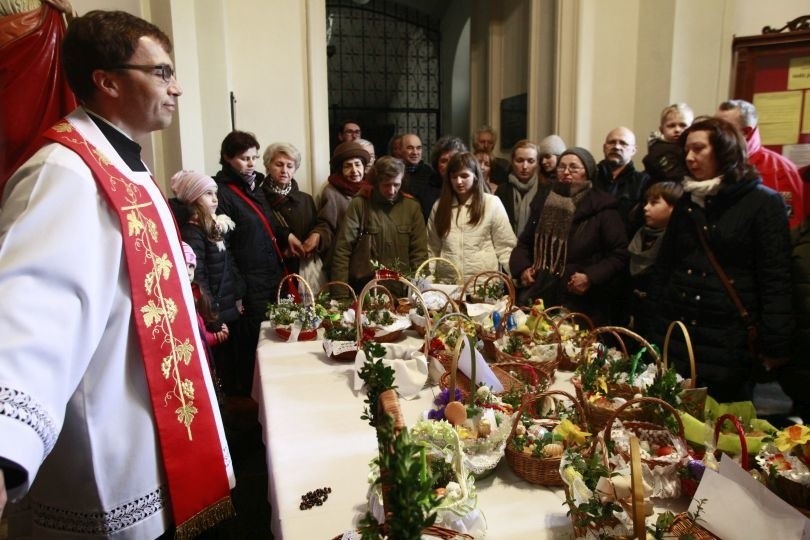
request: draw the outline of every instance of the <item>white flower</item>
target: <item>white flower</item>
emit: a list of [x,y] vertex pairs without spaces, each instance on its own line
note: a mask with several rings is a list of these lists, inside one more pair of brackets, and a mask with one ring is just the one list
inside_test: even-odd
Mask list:
[[455,500],[462,498],[462,493],[461,486],[456,482],[449,482],[446,487],[445,496],[450,499]]
[[489,396],[490,396],[491,392],[490,388],[487,386],[480,386],[476,391],[476,396],[480,398],[485,399]]

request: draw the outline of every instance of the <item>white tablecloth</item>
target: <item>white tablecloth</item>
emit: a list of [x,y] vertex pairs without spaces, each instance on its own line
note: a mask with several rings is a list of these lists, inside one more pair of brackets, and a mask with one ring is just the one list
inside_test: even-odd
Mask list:
[[[281,343],[273,331],[264,326],[258,348],[253,397],[258,402],[268,465],[268,486],[272,517],[272,530],[277,540],[329,539],[355,526],[366,510],[368,466],[377,452],[375,430],[361,419],[366,394],[352,391],[353,363],[341,363],[329,360],[323,351],[321,341]],[[514,475],[503,459],[492,476],[476,482],[480,507],[488,522],[488,538],[499,540],[540,539],[566,539],[572,537],[572,528],[564,506],[562,489],[545,488],[527,483]],[[437,387],[423,389],[417,400],[399,400],[406,422],[411,426],[430,405]],[[298,508],[304,493],[326,486],[332,487],[332,492],[323,506],[303,511]],[[570,388],[570,383],[564,381],[553,386]]]

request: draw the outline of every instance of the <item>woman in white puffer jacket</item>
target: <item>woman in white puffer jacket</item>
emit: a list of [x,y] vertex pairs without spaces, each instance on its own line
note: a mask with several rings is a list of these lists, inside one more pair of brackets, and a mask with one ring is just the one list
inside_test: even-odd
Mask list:
[[509,257],[517,241],[504,206],[496,196],[485,193],[480,166],[473,154],[466,152],[454,155],[448,165],[448,171],[439,200],[434,204],[428,223],[428,249],[430,257],[440,257],[450,260],[459,270],[465,281],[470,277],[481,272],[508,269]]

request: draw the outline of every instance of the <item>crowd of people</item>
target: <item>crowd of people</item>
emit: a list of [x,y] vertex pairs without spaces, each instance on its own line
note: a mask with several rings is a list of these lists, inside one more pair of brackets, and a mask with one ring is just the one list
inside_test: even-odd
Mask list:
[[[554,133],[537,142],[522,139],[513,146],[508,161],[493,155],[498,135],[486,125],[472,133],[472,153],[459,136],[444,135],[434,144],[427,164],[419,133],[397,134],[379,160],[357,121],[341,123],[330,163],[332,172],[320,193],[303,194],[293,176],[300,162],[300,152],[287,143],[272,143],[264,153],[266,177],[255,170],[260,145],[249,133],[233,132],[222,143],[222,170],[213,178],[223,195],[217,213],[230,215],[237,227],[224,233],[233,246],[233,272],[243,272],[242,318],[232,335],[243,341],[238,357],[216,362],[224,374],[239,364],[242,376],[225,375],[227,393],[248,389],[261,314],[284,274],[314,267],[307,275],[317,286],[329,280],[347,282],[358,292],[371,275],[354,272],[352,256],[364,235],[371,235],[374,262],[409,276],[430,256],[450,260],[465,280],[483,271],[502,271],[513,278],[520,306],[540,300],[588,315],[597,324],[627,325],[657,344],[671,320],[680,320],[688,326],[697,350],[699,383],[722,400],[751,399],[753,381],[783,373],[802,374],[804,361],[796,351],[794,336],[794,283],[791,258],[805,214],[801,179],[791,162],[761,146],[753,104],[734,99],[696,120],[692,109],[682,102],[665,107],[647,143],[643,170],[636,169],[633,159],[639,151],[634,132],[621,126],[607,132],[599,162],[588,149],[568,145]],[[217,295],[219,274],[198,271],[198,276],[209,276],[206,289]],[[786,384],[797,406],[804,410],[806,398]],[[238,191],[255,204],[246,207],[230,193]],[[209,324],[212,330],[229,321],[219,320]],[[673,343],[676,358],[684,343]],[[232,148],[233,139],[250,141]],[[756,344],[748,336],[755,327]]]
[[[28,491],[36,527],[70,533],[110,534],[125,529],[134,537],[192,535],[229,515],[233,473],[210,374],[214,372],[225,396],[249,395],[260,326],[277,295],[300,295],[289,273],[302,274],[316,286],[331,280],[346,282],[359,291],[371,276],[353,267],[361,237],[370,237],[374,263],[410,275],[430,256],[449,259],[464,279],[484,271],[503,271],[514,280],[522,306],[539,300],[587,314],[595,323],[629,326],[659,344],[669,321],[680,320],[688,326],[696,350],[699,384],[720,401],[750,399],[754,381],[777,377],[801,414],[810,413],[808,359],[802,353],[810,343],[810,242],[802,227],[807,214],[801,179],[793,163],[762,146],[753,104],[733,99],[697,119],[685,103],[667,106],[646,146],[643,171],[634,167],[638,146],[632,130],[618,126],[606,135],[600,162],[589,149],[568,145],[557,135],[515,143],[508,160],[495,155],[497,133],[486,125],[472,134],[472,153],[460,136],[443,135],[433,146],[427,163],[419,133],[397,134],[380,157],[355,120],[341,123],[330,162],[331,173],[320,193],[303,193],[295,178],[303,156],[291,143],[275,142],[263,149],[253,134],[234,130],[221,141],[218,172],[179,171],[171,180],[172,198],[167,206],[142,161],[136,139],[168,126],[182,90],[175,76],[169,38],[156,26],[122,12],[93,11],[73,21],[62,48],[66,78],[82,105],[46,134],[47,143],[7,181],[0,216],[0,296],[7,307],[0,316],[0,396],[0,514],[8,491],[13,498]],[[135,436],[118,438],[122,424]]]

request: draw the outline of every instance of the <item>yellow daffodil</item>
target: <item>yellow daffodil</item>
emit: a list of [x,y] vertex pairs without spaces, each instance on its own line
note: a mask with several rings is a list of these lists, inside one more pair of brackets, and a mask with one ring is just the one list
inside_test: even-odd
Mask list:
[[597,388],[605,395],[608,393],[607,382],[605,377],[603,376],[602,376],[597,379]]
[[559,435],[565,441],[572,444],[584,444],[591,434],[583,431],[576,425],[568,419],[564,419],[554,428],[553,433]]
[[810,442],[810,427],[802,425],[794,425],[778,432],[774,442],[778,449],[782,452],[788,452],[796,446]]

